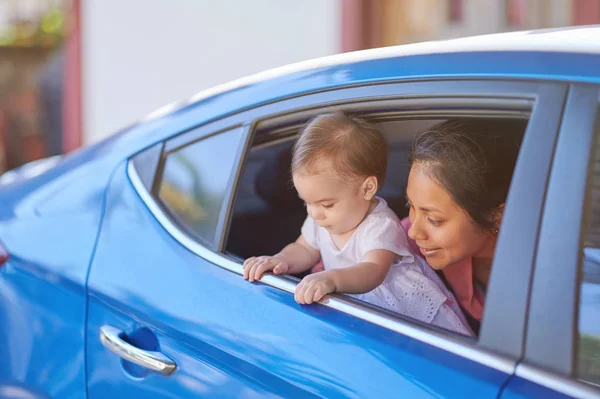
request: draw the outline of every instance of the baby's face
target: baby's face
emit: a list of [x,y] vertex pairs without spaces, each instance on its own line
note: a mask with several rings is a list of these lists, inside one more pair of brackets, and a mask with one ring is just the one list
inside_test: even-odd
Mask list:
[[317,172],[309,173],[303,169],[293,173],[293,181],[300,198],[305,202],[308,214],[318,225],[327,229],[330,234],[340,235],[354,230],[360,223],[368,212],[371,201],[366,199],[361,187],[362,181],[350,182],[340,176],[331,168],[319,168]]

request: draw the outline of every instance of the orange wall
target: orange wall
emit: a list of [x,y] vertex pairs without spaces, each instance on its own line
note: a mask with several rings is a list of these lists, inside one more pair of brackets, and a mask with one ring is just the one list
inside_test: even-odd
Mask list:
[[71,14],[69,20],[69,31],[66,44],[66,54],[64,88],[63,123],[64,128],[63,135],[63,149],[65,153],[76,149],[81,146],[83,133],[82,130],[82,107],[81,84],[81,0],[72,0],[72,5]]
[[600,0],[573,0],[573,25],[581,25],[596,24],[600,23]]

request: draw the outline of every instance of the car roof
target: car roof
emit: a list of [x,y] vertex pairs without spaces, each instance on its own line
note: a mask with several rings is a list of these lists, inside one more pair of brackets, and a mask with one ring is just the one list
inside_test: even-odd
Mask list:
[[[271,69],[244,77],[198,92],[186,101],[187,105],[242,87],[283,76],[323,68],[374,60],[420,55],[428,55],[450,53],[496,52],[543,52],[593,54],[600,55],[600,25],[592,25],[500,33],[445,40],[438,40],[363,50],[337,54],[294,63]],[[147,115],[143,120],[149,120],[166,114],[183,104],[179,102],[174,102],[158,109]]]

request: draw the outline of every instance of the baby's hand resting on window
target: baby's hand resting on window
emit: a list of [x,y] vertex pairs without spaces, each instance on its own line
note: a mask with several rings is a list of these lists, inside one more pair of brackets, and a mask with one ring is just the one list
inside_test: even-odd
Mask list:
[[321,271],[304,277],[301,282],[297,285],[295,293],[295,300],[301,304],[310,304],[314,302],[317,302],[322,299],[325,295],[336,291],[336,286],[334,278],[334,271]]
[[276,274],[283,274],[287,272],[289,268],[288,264],[284,261],[274,256],[261,256],[257,257],[253,257],[246,259],[243,265],[244,273],[244,279],[248,280],[252,282],[260,279],[265,272],[272,271]]

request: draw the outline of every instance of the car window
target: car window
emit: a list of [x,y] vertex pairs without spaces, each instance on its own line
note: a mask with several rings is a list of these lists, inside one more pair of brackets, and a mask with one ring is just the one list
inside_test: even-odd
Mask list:
[[161,202],[178,224],[193,235],[210,246],[215,242],[216,230],[227,188],[234,165],[236,153],[243,131],[241,127],[205,138],[169,153],[166,157],[158,193]]
[[[279,128],[279,132],[276,127],[264,132],[258,129],[244,162],[244,166],[239,180],[231,213],[231,221],[225,248],[225,252],[241,260],[256,256],[275,254],[287,245],[297,239],[307,215],[306,207],[293,186],[290,170],[293,146],[302,125],[298,126],[291,135],[288,123]],[[406,189],[409,171],[409,156],[414,136],[425,129],[447,120],[443,118],[435,117],[429,119],[417,118],[411,119],[404,115],[378,119],[365,113],[364,117],[380,129],[388,141],[388,166],[384,184],[377,195],[383,198],[391,210],[401,219],[408,217],[408,209],[406,205]],[[528,120],[521,117],[515,119],[519,128],[514,131],[515,138],[521,141]],[[479,330],[479,321],[467,319],[472,331],[477,334]],[[295,275],[300,279],[311,271]],[[484,118],[492,123],[494,117]]]
[[[584,233],[583,254],[581,264],[581,272],[578,331],[579,339],[577,354],[577,372],[580,379],[600,386],[600,145],[597,144],[596,151],[593,161],[588,189],[588,208],[586,216],[587,223]],[[600,133],[599,129],[596,134]]]

